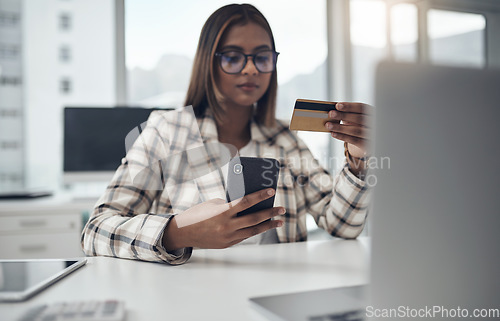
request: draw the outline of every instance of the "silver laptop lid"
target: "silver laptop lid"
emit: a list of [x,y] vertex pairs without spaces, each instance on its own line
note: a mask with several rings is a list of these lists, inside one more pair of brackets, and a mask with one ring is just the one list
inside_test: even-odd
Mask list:
[[[367,315],[375,318],[375,313],[394,312],[380,309],[397,309],[412,313],[428,313],[426,308],[441,309],[443,313],[432,315],[436,318],[446,317],[446,308],[449,317],[458,312],[472,314],[475,309],[500,309],[500,260],[499,256],[500,238],[500,156],[500,71],[491,71],[405,64],[383,63],[378,67],[376,83],[376,159],[380,168],[376,170],[377,184],[374,190],[373,209],[371,216],[373,229],[372,248],[372,270],[370,298]],[[382,157],[390,157],[390,166],[381,162]],[[410,315],[398,314],[397,320]]]

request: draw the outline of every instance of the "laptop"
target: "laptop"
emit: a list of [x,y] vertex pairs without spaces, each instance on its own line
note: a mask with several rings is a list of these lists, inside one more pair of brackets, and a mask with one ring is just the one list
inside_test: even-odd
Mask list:
[[[491,313],[483,309],[499,309],[500,287],[499,271],[500,215],[498,200],[500,173],[499,161],[500,151],[500,71],[406,64],[384,62],[378,66],[376,80],[375,158],[377,166],[372,172],[377,179],[372,198],[373,202],[370,215],[372,248],[371,281],[367,287],[354,287],[359,292],[366,291],[366,295],[352,295],[353,287],[288,294],[250,299],[256,307],[272,320],[345,320],[380,319],[388,316],[398,320],[426,317],[454,319],[466,313],[471,317],[477,308],[480,313]],[[319,295],[328,306],[328,311],[313,304]]]
[[365,286],[353,286],[351,287],[346,287],[326,289],[284,294],[250,298],[253,307],[257,310],[269,320],[278,321],[326,321],[363,320],[365,315],[364,310],[366,303],[366,294],[367,290]]
[[[390,158],[390,168],[380,168],[376,172],[378,182],[373,194],[372,233],[372,258],[370,296],[370,305],[376,308],[401,306],[416,309],[428,307],[448,309],[450,319],[459,308],[467,310],[499,308],[500,288],[500,259],[499,255],[500,237],[500,211],[498,202],[500,174],[499,160],[500,152],[500,70],[487,70],[389,63],[383,63],[378,68],[376,82],[376,156]],[[445,313],[433,315],[435,319],[446,318]]]

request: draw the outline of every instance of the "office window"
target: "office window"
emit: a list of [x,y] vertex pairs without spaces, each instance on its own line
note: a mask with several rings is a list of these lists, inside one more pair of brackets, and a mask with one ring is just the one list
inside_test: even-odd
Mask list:
[[483,67],[485,64],[485,30],[486,22],[484,16],[479,14],[432,9],[428,13],[429,58],[432,63],[443,65],[468,66],[473,67]]
[[[151,1],[125,0],[125,36],[128,79],[128,98],[130,104],[137,105],[174,107],[183,106],[199,36],[202,27],[209,15],[219,8],[235,1],[223,0],[197,1],[195,6],[190,2],[158,0]],[[278,60],[278,81],[277,118],[290,120],[296,98],[327,100],[326,67],[327,48],[325,0],[313,0],[305,2],[301,0],[277,0],[273,1],[255,0],[249,2],[257,7],[268,20],[273,31],[277,48],[280,53]],[[316,157],[326,166],[328,144],[332,137],[325,133],[300,133]],[[282,13],[286,7],[286,14]]]
[[0,144],[0,149],[6,150],[9,149],[19,149],[20,147],[20,146],[19,142],[15,141],[1,141]]
[[13,118],[17,117],[21,117],[21,111],[16,109],[0,109],[0,117],[6,118],[9,117],[13,117]]
[[21,79],[20,77],[12,76],[0,76],[0,86],[16,86],[21,84]]
[[20,189],[24,186],[23,185],[24,178],[22,173],[14,173],[8,172],[10,173],[0,173],[0,189]]
[[390,31],[393,58],[397,61],[417,62],[418,22],[417,9],[414,4],[404,4],[398,4],[391,7],[390,15],[391,29]]
[[59,48],[59,58],[60,62],[66,63],[71,61],[71,48],[68,46],[64,45]]
[[20,18],[18,13],[14,12],[2,11],[0,11],[0,26],[3,27],[14,27],[18,25],[19,23]]
[[17,45],[1,44],[0,45],[0,59],[9,60],[10,60],[18,58],[19,54],[19,48]]
[[0,182],[4,183],[5,182],[10,182],[15,183],[22,182],[23,178],[22,174],[18,173],[0,173]]
[[68,78],[64,78],[60,80],[60,92],[63,94],[67,94],[71,93],[72,89],[72,83],[70,79]]
[[7,51],[7,45],[3,44],[0,44],[0,59],[7,59],[8,54]]
[[61,13],[59,16],[59,29],[63,31],[65,31],[70,30],[72,26],[71,15],[67,13]]
[[358,101],[374,105],[374,77],[377,64],[382,60],[386,58],[387,49],[386,26],[386,5],[384,1],[374,0],[350,0],[350,17],[351,23],[350,30],[351,34],[352,66],[352,97],[354,101]]

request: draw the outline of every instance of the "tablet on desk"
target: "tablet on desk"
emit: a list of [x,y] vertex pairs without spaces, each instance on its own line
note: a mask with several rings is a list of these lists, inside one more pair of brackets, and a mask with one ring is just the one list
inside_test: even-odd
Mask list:
[[25,300],[49,286],[87,263],[85,258],[78,258],[76,259],[44,259],[22,260],[0,260],[0,302],[5,301],[21,301]]

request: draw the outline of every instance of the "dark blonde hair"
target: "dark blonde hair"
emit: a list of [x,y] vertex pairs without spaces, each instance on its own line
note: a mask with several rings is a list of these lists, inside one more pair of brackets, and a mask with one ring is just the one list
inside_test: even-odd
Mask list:
[[[220,8],[213,13],[207,20],[202,29],[194,61],[193,68],[185,102],[185,106],[192,105],[197,117],[203,115],[207,107],[211,108],[217,122],[221,124],[225,112],[219,103],[223,98],[222,92],[218,89],[215,81],[214,70],[216,66],[215,54],[223,35],[226,30],[235,25],[244,25],[250,22],[255,23],[265,29],[271,40],[272,50],[276,50],[274,39],[269,23],[259,10],[249,4],[231,4]],[[272,74],[269,86],[267,90],[262,97],[258,100],[255,117],[257,123],[267,126],[273,126],[275,123],[275,114],[277,90],[277,70],[275,69]]]

